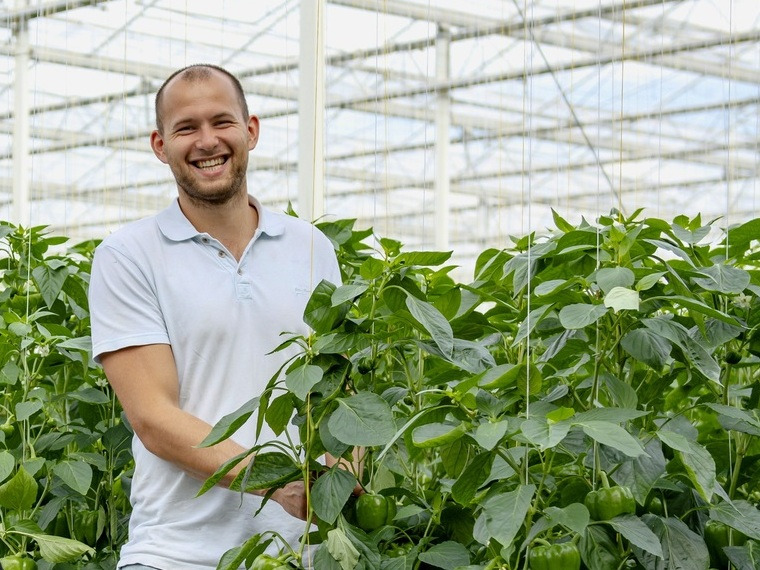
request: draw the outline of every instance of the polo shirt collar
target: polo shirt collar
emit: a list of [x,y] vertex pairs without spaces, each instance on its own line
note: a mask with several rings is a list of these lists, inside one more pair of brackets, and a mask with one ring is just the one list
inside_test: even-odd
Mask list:
[[[183,241],[192,239],[202,234],[193,226],[180,209],[178,200],[176,197],[169,207],[158,213],[156,217],[158,225],[163,235],[168,239],[174,241]],[[257,233],[261,233],[271,236],[281,235],[284,231],[284,225],[281,219],[272,212],[263,207],[257,199],[249,195],[249,203],[257,210],[259,218]]]

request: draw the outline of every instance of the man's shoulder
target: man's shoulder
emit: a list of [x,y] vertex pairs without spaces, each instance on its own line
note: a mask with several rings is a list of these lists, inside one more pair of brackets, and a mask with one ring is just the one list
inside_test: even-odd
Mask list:
[[158,232],[157,215],[151,215],[151,216],[131,221],[122,226],[104,238],[98,248],[111,248],[119,250],[129,249],[131,246],[149,239],[155,238]]

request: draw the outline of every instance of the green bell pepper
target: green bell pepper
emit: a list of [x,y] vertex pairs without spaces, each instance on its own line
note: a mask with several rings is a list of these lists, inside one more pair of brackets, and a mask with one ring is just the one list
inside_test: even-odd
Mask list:
[[357,522],[360,528],[367,532],[373,531],[392,522],[397,512],[395,500],[391,497],[386,497],[382,495],[373,493],[365,493],[358,498],[355,505]]
[[37,565],[34,559],[20,555],[14,555],[1,558],[0,561],[0,566],[4,570],[37,570]]
[[728,568],[728,558],[723,548],[729,546],[741,546],[747,542],[748,538],[742,533],[719,521],[710,519],[705,523],[704,530],[704,539],[709,551],[712,565],[721,568]]
[[255,558],[250,570],[286,570],[290,568],[279,559],[267,554],[261,554]]
[[529,559],[529,566],[530,570],[579,570],[581,562],[580,553],[577,546],[572,542],[567,542],[548,545],[543,545],[534,547],[530,550]]
[[636,502],[631,491],[628,487],[618,486],[610,487],[605,473],[600,473],[603,484],[603,488],[589,492],[584,500],[584,504],[588,509],[592,519],[599,521],[605,521],[624,514],[634,514],[636,510]]

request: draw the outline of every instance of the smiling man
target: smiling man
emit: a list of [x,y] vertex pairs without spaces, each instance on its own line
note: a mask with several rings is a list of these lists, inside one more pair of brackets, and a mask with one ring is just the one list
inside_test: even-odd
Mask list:
[[261,393],[292,352],[272,352],[282,341],[282,332],[308,334],[302,315],[310,292],[323,278],[337,284],[341,278],[333,247],[324,235],[304,221],[265,209],[249,192],[247,181],[248,154],[258,143],[260,120],[249,113],[241,83],[221,67],[194,64],[170,76],[156,95],[156,128],[149,140],[156,157],[171,168],[179,194],[169,207],[155,216],[129,224],[104,240],[95,253],[90,290],[90,302],[94,358],[100,362],[135,432],[133,449],[136,465],[131,494],[133,508],[127,544],[122,549],[118,568],[141,568],[202,570],[215,568],[223,553],[256,533],[275,532],[294,544],[305,529],[306,504],[303,485],[296,482],[276,491],[260,512],[261,496],[241,495],[226,488],[239,470],[233,470],[216,488],[196,498],[202,482],[228,460],[252,446],[276,438],[266,427],[257,441],[254,426],[247,424],[230,439],[210,448],[197,447],[218,420]]

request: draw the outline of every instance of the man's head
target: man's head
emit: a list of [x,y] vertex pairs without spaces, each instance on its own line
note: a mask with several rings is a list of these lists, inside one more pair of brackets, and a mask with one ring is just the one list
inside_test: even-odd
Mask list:
[[188,201],[198,205],[210,206],[226,204],[233,199],[247,200],[246,172],[249,152],[257,145],[259,130],[258,118],[249,114],[239,82],[225,70],[209,65],[189,66],[174,74],[164,83],[156,97],[157,127],[151,134],[151,146],[157,158],[169,166],[176,180],[181,202]]
[[156,93],[155,102],[155,109],[156,127],[159,132],[163,134],[163,111],[162,107],[164,91],[169,84],[174,80],[185,81],[189,83],[200,81],[208,80],[212,73],[217,72],[222,74],[228,78],[236,91],[242,114],[246,118],[250,115],[244,91],[240,82],[235,76],[223,68],[212,64],[193,64],[175,71],[167,78]]

